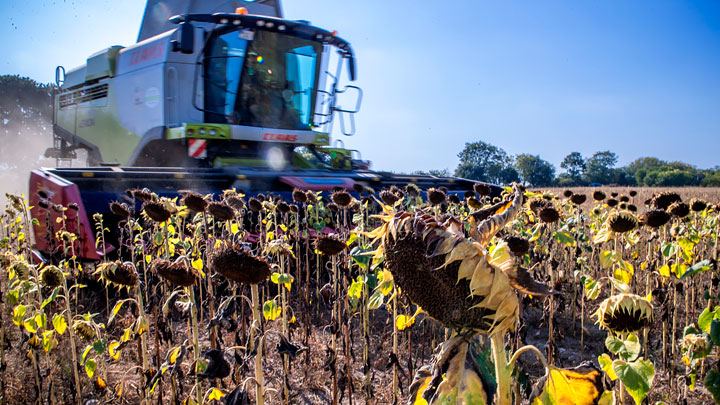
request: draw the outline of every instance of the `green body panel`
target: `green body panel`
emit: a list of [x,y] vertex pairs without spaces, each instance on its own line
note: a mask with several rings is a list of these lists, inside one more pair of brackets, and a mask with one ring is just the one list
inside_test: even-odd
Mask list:
[[108,84],[108,97],[82,103],[57,110],[57,121],[58,125],[97,146],[100,151],[104,162],[126,164],[134,151],[140,139],[140,134],[135,134],[123,127],[118,120],[118,112],[115,94],[114,82],[110,80]]

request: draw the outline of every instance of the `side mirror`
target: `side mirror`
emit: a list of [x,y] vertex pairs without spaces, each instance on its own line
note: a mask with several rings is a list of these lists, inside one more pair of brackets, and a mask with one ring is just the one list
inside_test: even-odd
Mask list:
[[185,21],[180,23],[179,32],[180,37],[179,41],[175,40],[171,41],[174,52],[180,52],[186,54],[192,54],[194,50],[194,26],[189,22]]

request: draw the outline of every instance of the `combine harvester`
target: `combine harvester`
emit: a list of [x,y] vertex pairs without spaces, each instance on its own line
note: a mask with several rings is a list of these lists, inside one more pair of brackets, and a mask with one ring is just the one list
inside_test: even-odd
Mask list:
[[[31,213],[40,223],[34,227],[37,250],[48,253],[53,232],[48,232],[58,214],[38,208],[39,194],[54,204],[74,207],[67,211],[69,230],[78,236],[77,256],[94,261],[102,257],[96,249],[91,214],[109,212],[109,202],[122,200],[127,189],[147,188],[161,195],[176,195],[179,190],[192,190],[202,194],[217,193],[234,187],[250,194],[269,191],[284,195],[296,188],[307,190],[330,190],[336,187],[352,189],[355,184],[376,189],[413,183],[424,189],[443,186],[458,192],[472,189],[473,181],[429,176],[407,176],[370,170],[357,151],[346,149],[340,140],[330,143],[333,121],[338,119],[341,134],[348,136],[355,132],[354,115],[359,109],[363,93],[358,86],[340,86],[343,70],[353,82],[358,71],[351,45],[334,32],[312,26],[309,22],[283,19],[279,0],[252,1],[148,0],[137,44],[126,47],[113,46],[88,56],[86,64],[66,72],[61,66],[55,71],[59,90],[54,101],[54,145],[45,155],[57,159],[58,167],[33,170],[30,179],[30,204],[35,207]],[[87,154],[87,168],[69,168],[78,151]]]

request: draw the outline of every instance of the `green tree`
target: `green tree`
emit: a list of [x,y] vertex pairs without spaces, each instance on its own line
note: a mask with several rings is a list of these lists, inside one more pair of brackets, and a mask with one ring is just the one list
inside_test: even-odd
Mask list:
[[541,187],[551,185],[555,177],[555,167],[550,163],[542,159],[537,155],[521,154],[515,157],[515,167],[519,174],[521,179],[526,183],[534,187]]
[[595,153],[592,157],[587,160],[585,166],[585,172],[584,176],[586,181],[589,183],[609,184],[615,182],[615,176],[614,167],[616,164],[618,159],[615,153],[608,151],[601,151]]
[[[579,152],[572,152],[566,156],[561,163],[560,167],[566,171],[567,176],[563,176],[563,183],[567,183],[566,178],[570,179],[575,183],[571,185],[583,185],[583,181],[582,177],[585,171],[585,160]],[[565,184],[570,185],[572,184]]]
[[471,143],[466,143],[464,148],[458,155],[460,162],[455,172],[455,176],[499,184],[505,184],[519,180],[519,176],[513,165],[513,159],[502,149],[482,141],[478,141]]

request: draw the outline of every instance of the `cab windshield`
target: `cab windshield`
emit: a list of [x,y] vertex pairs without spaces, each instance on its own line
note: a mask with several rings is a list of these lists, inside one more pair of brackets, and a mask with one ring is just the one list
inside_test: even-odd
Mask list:
[[273,32],[238,29],[230,31],[216,31],[207,46],[204,62],[204,108],[207,122],[224,123],[271,128],[298,130],[311,130],[315,99],[315,91],[318,79],[319,61],[323,49],[320,43]]

